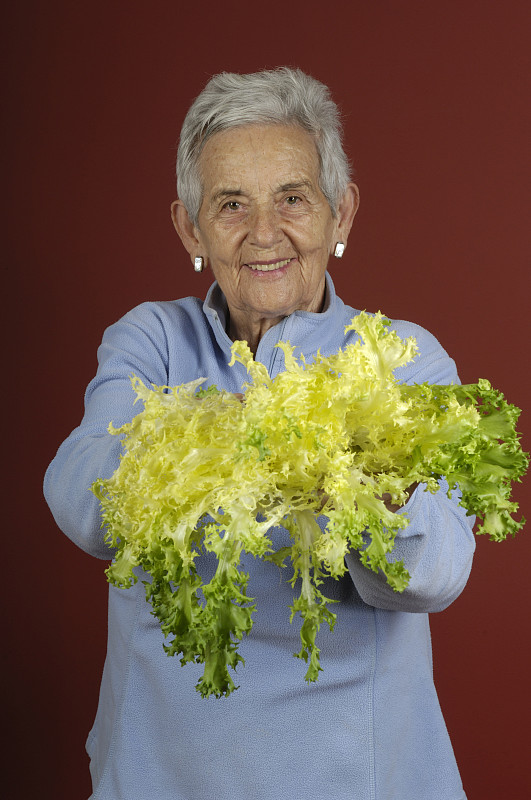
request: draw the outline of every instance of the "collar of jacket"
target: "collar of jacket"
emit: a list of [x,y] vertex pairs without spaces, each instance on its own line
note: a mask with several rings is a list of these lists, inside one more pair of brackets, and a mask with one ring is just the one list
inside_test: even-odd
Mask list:
[[[284,362],[282,351],[274,346],[280,341],[288,341],[295,346],[295,356],[303,354],[307,361],[311,361],[319,349],[324,356],[337,351],[344,341],[344,328],[357,312],[345,305],[336,294],[333,282],[328,272],[325,272],[326,292],[324,309],[319,313],[297,310],[267,331],[259,343],[255,359],[264,364],[272,378],[282,369]],[[228,315],[227,303],[218,283],[214,282],[209,289],[203,305],[203,309],[219,346],[230,361],[232,341],[226,331]]]

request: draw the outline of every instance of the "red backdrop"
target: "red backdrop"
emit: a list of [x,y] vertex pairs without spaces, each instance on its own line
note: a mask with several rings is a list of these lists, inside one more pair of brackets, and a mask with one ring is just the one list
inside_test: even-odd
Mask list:
[[[39,0],[11,5],[4,15],[4,187],[4,356],[8,363],[4,398],[7,524],[4,528],[4,583],[9,582],[5,605],[10,641],[4,662],[7,711],[9,798],[88,798],[90,788],[84,741],[95,711],[106,638],[106,585],[102,563],[78,551],[57,529],[41,496],[41,478],[59,443],[80,420],[84,387],[95,371],[96,351],[104,328],[141,300],[204,294],[210,277],[195,275],[170,222],[169,206],[174,196],[173,164],[178,133],[185,111],[211,74],[225,69],[243,72],[286,64],[299,66],[330,85],[346,116],[346,146],[356,168],[363,200],[344,260],[331,266],[339,295],[352,305],[419,322],[432,331],[455,358],[465,383],[486,376],[523,410],[520,426],[529,451],[531,419],[528,345],[530,175],[529,144],[529,3],[525,0],[351,1],[349,5],[270,0],[267,4],[146,2],[135,0],[94,0],[89,4]],[[469,587],[449,610],[432,618],[437,685],[469,800],[530,797],[528,770],[530,687],[529,629],[531,536],[529,528],[503,545],[480,540]],[[531,521],[528,480],[516,493]]]

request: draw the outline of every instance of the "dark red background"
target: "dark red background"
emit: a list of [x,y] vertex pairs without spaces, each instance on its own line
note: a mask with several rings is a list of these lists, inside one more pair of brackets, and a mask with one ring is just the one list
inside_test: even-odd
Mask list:
[[[530,131],[529,2],[479,0],[324,3],[187,3],[173,2],[37,0],[4,11],[4,186],[4,360],[4,451],[7,523],[4,527],[5,619],[10,635],[2,679],[7,701],[3,722],[9,798],[84,799],[91,793],[84,742],[95,712],[106,638],[106,586],[102,563],[79,552],[57,529],[40,494],[42,475],[58,444],[80,420],[84,387],[95,371],[95,353],[104,328],[139,301],[205,294],[210,276],[196,276],[170,223],[169,206],[175,195],[173,167],[178,132],[186,109],[210,75],[221,70],[248,71],[285,64],[299,66],[330,85],[346,116],[346,145],[357,171],[363,201],[344,260],[330,266],[340,296],[352,305],[419,322],[432,331],[457,360],[463,382],[486,376],[523,410],[520,426],[525,448],[530,449],[529,305]],[[531,534],[529,528],[503,545],[480,540],[473,573],[465,592],[449,610],[432,618],[437,684],[469,800],[529,797],[530,650],[529,637]],[[531,519],[528,479],[516,492],[523,512]]]

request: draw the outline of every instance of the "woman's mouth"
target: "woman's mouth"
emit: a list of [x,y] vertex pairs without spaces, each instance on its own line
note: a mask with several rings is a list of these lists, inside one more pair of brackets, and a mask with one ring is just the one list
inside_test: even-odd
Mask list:
[[288,265],[292,260],[291,258],[287,259],[279,260],[268,262],[253,262],[245,265],[254,271],[267,272],[274,271],[282,268]]

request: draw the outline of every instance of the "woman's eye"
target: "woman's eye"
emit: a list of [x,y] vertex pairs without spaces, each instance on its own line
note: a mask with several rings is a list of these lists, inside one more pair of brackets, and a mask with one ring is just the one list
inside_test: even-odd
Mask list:
[[229,201],[225,204],[224,208],[226,208],[231,211],[235,211],[239,210],[241,204],[237,201]]
[[297,196],[289,196],[285,199],[289,206],[290,205],[296,205],[300,200],[301,199]]

